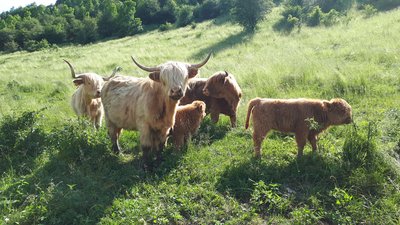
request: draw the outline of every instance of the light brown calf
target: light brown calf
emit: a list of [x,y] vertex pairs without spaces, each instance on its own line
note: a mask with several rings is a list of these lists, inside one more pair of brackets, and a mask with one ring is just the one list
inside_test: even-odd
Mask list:
[[332,125],[348,124],[352,122],[352,112],[351,107],[344,99],[333,99],[329,101],[325,100],[303,99],[270,99],[254,98],[249,103],[245,127],[248,128],[249,124],[250,115],[253,114],[253,138],[255,153],[257,157],[261,157],[261,145],[266,135],[271,129],[283,132],[287,132],[294,133],[298,148],[298,157],[302,156],[304,147],[308,138],[312,146],[313,151],[317,151],[317,135]]
[[199,128],[201,122],[206,115],[205,111],[206,107],[205,103],[201,101],[195,101],[190,104],[182,106],[178,106],[177,109],[175,119],[175,123],[172,130],[170,134],[172,135],[173,141],[175,148],[179,148],[183,146]]

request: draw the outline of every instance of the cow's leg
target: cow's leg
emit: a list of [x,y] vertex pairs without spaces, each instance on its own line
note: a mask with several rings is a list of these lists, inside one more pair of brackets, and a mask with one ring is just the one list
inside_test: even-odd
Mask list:
[[176,133],[173,138],[174,142],[174,147],[175,145],[176,150],[180,150],[180,149],[184,143],[184,135],[182,134],[178,134]]
[[97,113],[95,120],[95,126],[97,130],[101,127],[102,121],[103,113],[99,112],[100,113]]
[[122,129],[121,128],[117,128],[111,125],[111,127],[109,124],[108,129],[108,133],[111,139],[112,145],[112,149],[114,152],[115,153],[120,153],[121,151],[118,139],[119,139],[120,134]]
[[143,158],[145,162],[148,162],[152,157],[152,152],[153,148],[152,143],[152,134],[150,130],[150,128],[146,127],[141,129],[140,130],[140,140],[141,146],[143,153]]
[[317,135],[309,133],[311,134],[308,135],[308,139],[312,147],[313,152],[316,152],[317,150],[317,143],[316,145],[317,139]]
[[217,123],[219,119],[219,114],[220,112],[216,110],[211,110],[210,113],[211,119],[213,123]]
[[253,130],[254,128],[253,135],[253,139],[255,155],[257,158],[261,158],[261,147],[262,143],[265,138],[267,133],[269,132],[270,128],[260,123],[257,123],[257,121],[253,121]]
[[156,161],[159,163],[161,163],[162,159],[162,153],[164,148],[166,144],[167,134],[168,136],[168,130],[170,129],[164,129],[166,130],[155,131],[154,134],[154,143],[157,143],[156,150],[157,150],[156,155]]
[[298,152],[297,156],[298,158],[302,157],[303,153],[304,146],[306,145],[307,136],[308,136],[307,132],[301,131],[299,131],[295,133],[295,137],[298,149]]
[[230,117],[231,127],[236,127],[236,122],[237,118],[236,120],[236,115],[231,115]]

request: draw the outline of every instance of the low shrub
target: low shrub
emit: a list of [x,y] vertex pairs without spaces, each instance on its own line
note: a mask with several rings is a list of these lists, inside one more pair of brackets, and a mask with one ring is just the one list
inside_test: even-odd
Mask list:
[[32,40],[28,40],[28,41],[24,43],[24,49],[30,52],[32,52],[45,49],[50,48],[50,44],[49,43],[46,39],[43,39],[39,41]]
[[275,184],[273,183],[269,184],[265,184],[264,181],[260,181],[254,184],[255,188],[251,196],[250,203],[256,210],[256,212],[269,215],[274,214],[286,214],[289,210],[291,204],[290,195],[285,195],[279,190],[280,186],[279,184]]
[[303,11],[302,7],[298,6],[289,6],[285,8],[285,10],[281,13],[282,17],[282,18],[275,23],[273,27],[274,29],[278,31],[287,33],[291,33],[296,26],[300,29],[301,23],[301,19],[303,14],[302,9]]
[[174,28],[174,25],[168,22],[167,22],[164,24],[160,25],[159,30],[160,31],[165,31],[170,30]]

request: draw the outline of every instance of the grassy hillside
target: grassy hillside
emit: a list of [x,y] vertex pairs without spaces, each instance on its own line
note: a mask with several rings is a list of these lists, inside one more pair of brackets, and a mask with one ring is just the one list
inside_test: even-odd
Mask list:
[[[361,224],[400,224],[400,210],[400,43],[398,39],[400,31],[400,9],[365,19],[353,13],[336,26],[313,28],[303,27],[300,32],[284,35],[273,31],[272,24],[279,18],[279,11],[274,11],[255,34],[244,33],[240,28],[221,19],[167,32],[155,31],[141,35],[84,46],[72,46],[32,53],[20,52],[0,56],[0,224],[245,224]],[[223,116],[216,126],[207,118],[186,151],[177,152],[169,145],[164,154],[165,160],[152,174],[141,169],[141,153],[138,148],[138,132],[124,132],[120,141],[125,153],[121,155],[113,155],[105,127],[96,133],[83,121],[77,120],[69,104],[74,88],[67,65],[61,59],[68,59],[79,72],[91,71],[106,75],[117,65],[123,67],[123,75],[142,76],[148,75],[133,65],[129,56],[134,55],[144,65],[155,65],[170,60],[197,62],[213,51],[213,57],[201,70],[200,77],[207,77],[219,70],[226,70],[235,75],[243,91],[243,96],[239,109],[238,128],[230,129],[228,118]],[[247,101],[257,96],[279,98],[301,97],[330,99],[336,97],[344,98],[352,105],[355,125],[334,127],[320,136],[319,153],[315,156],[307,144],[303,159],[296,160],[296,146],[293,136],[273,133],[263,142],[263,155],[261,161],[253,158],[251,132],[243,129]]]

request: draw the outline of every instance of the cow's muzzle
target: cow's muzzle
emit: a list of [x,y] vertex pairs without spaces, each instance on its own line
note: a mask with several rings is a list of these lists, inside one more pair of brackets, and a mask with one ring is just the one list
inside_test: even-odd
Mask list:
[[175,90],[173,89],[171,90],[169,96],[171,99],[176,100],[180,100],[183,96],[183,90],[180,88]]
[[95,94],[95,98],[100,98],[101,96],[101,91],[97,91]]
[[346,123],[344,124],[349,124],[353,122],[353,119],[350,117],[348,117],[344,122]]

